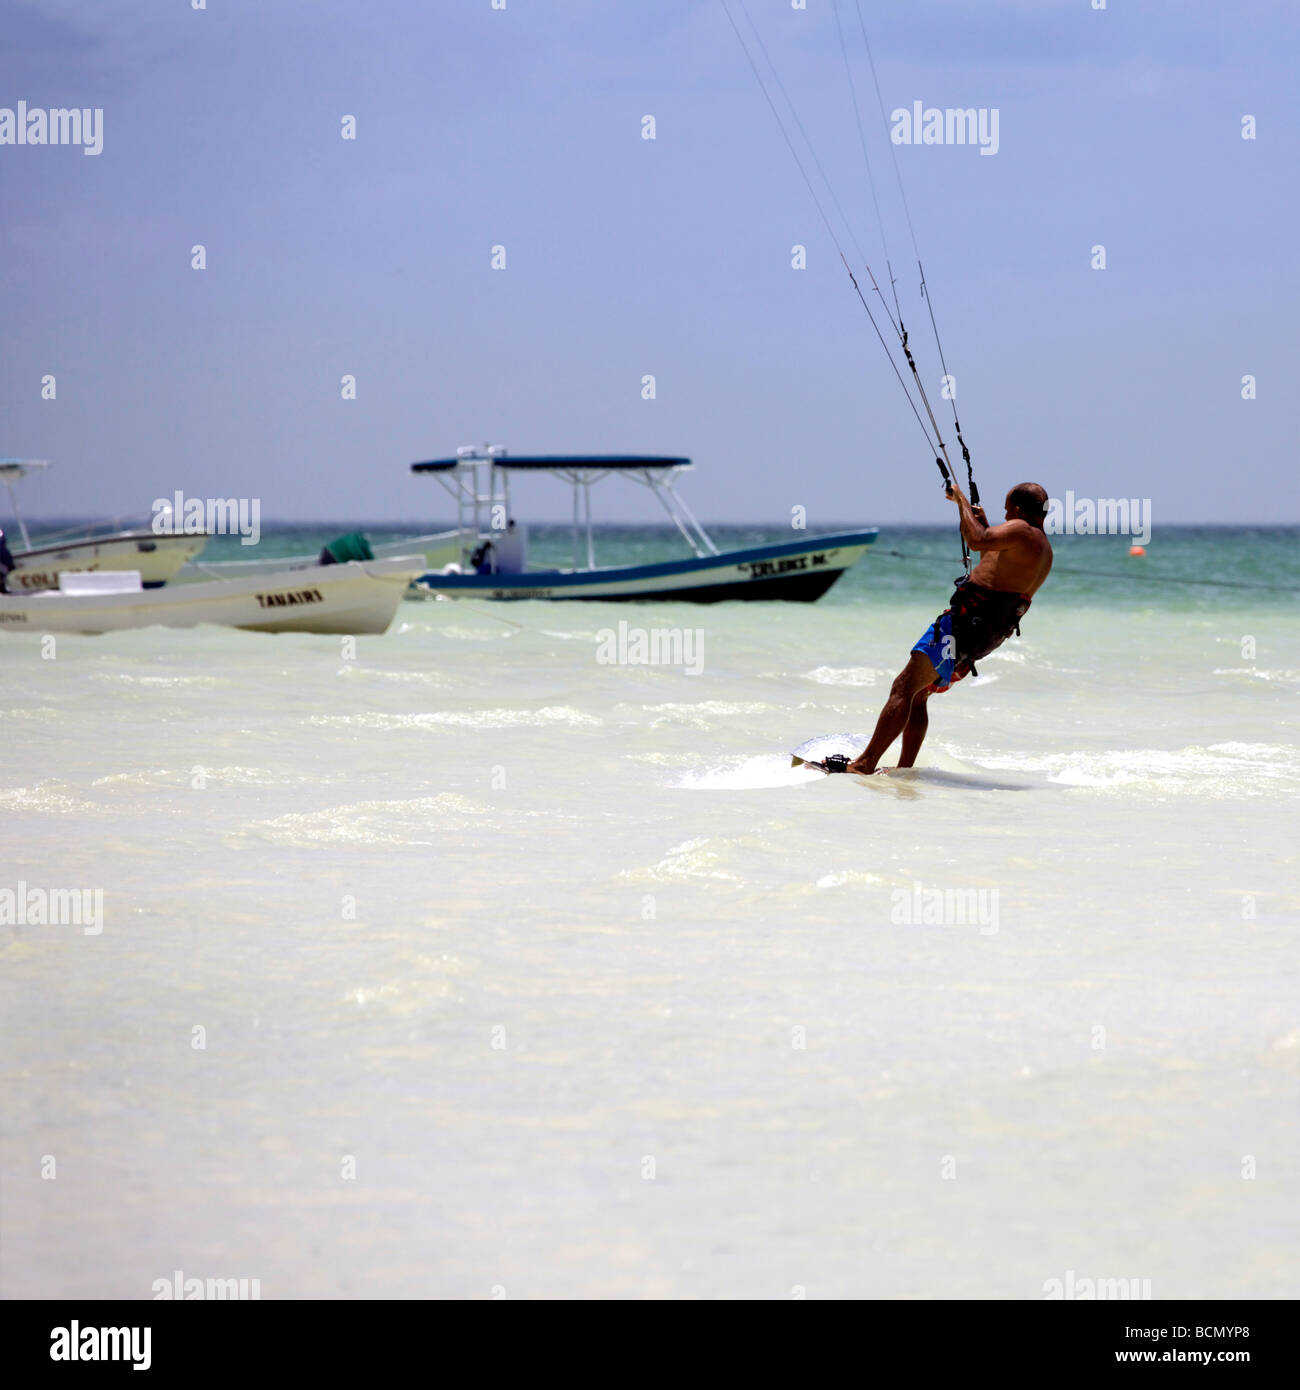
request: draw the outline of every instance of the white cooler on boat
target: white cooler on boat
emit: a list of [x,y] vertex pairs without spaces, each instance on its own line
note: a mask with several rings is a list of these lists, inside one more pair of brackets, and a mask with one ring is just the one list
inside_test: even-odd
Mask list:
[[527,571],[527,529],[522,525],[512,522],[507,530],[492,533],[495,572],[506,574],[519,574]]
[[59,576],[59,592],[80,596],[142,592],[141,571],[60,571]]

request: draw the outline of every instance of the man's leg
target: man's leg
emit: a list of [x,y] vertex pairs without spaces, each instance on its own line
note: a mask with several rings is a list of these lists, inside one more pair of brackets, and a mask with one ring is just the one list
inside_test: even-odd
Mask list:
[[924,689],[914,696],[908,720],[903,731],[901,749],[898,765],[901,769],[914,766],[928,729],[928,701],[930,692]]
[[913,651],[906,666],[894,680],[889,697],[879,716],[875,730],[867,749],[847,767],[849,773],[873,773],[881,757],[906,726],[911,712],[915,696],[935,682],[937,673],[931,660],[919,652]]

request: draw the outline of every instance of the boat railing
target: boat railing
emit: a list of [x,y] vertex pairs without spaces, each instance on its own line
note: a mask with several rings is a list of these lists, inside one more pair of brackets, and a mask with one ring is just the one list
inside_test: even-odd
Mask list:
[[[181,579],[200,574],[211,579],[246,576],[278,570],[298,570],[312,568],[319,564],[319,551],[315,554],[298,554],[234,560],[191,559],[181,572]],[[445,531],[384,540],[373,547],[376,559],[386,559],[420,552],[432,543],[451,544],[459,535],[453,528]]]
[[80,523],[55,531],[40,531],[31,537],[28,549],[41,549],[60,545],[70,541],[93,540],[104,540],[147,532],[152,533],[150,522],[137,516],[120,516],[100,521]]
[[184,567],[185,572],[193,571],[212,578],[235,577],[240,574],[249,575],[266,571],[270,565],[282,570],[294,570],[310,568],[319,563],[316,557],[287,556],[275,558],[207,562],[197,559],[190,560]]

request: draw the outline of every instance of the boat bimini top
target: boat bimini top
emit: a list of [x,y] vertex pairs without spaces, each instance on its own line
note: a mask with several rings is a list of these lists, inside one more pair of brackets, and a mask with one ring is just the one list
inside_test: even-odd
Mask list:
[[510,476],[512,472],[548,472],[573,486],[573,567],[579,568],[580,535],[585,528],[587,569],[595,569],[590,492],[592,485],[609,476],[621,476],[647,487],[653,492],[696,556],[718,555],[717,548],[673,486],[676,475],[693,467],[690,458],[630,455],[511,455],[500,446],[462,446],[454,457],[411,464],[412,473],[433,475],[457,502],[457,528],[478,537],[483,531],[503,531],[510,517]]

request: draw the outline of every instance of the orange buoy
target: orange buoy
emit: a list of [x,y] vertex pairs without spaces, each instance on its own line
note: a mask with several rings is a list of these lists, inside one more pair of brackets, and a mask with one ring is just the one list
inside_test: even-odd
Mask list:
[[1146,552],[1143,546],[1135,544],[1131,546],[1129,552],[1130,556],[1144,556]]

